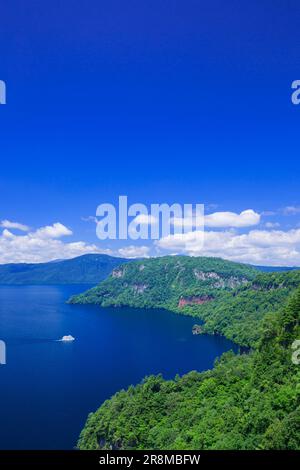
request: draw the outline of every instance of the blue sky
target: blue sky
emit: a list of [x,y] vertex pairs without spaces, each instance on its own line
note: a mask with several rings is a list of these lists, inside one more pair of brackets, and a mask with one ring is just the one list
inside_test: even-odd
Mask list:
[[[300,7],[298,1],[256,0],[241,2],[237,0],[135,1],[22,1],[12,0],[1,7],[0,54],[0,78],[7,84],[7,105],[0,107],[1,164],[0,181],[0,218],[3,230],[0,236],[0,262],[19,261],[40,261],[92,250],[109,250],[116,255],[125,242],[102,243],[96,238],[95,223],[82,220],[95,214],[97,205],[106,202],[115,203],[120,194],[127,194],[131,203],[205,203],[208,213],[229,211],[238,214],[250,208],[261,217],[257,223],[248,227],[209,227],[208,231],[225,232],[203,253],[262,264],[300,264],[299,138],[300,108],[291,103],[291,82],[300,78]],[[57,223],[67,228],[49,236],[53,245],[50,251],[36,234],[38,229]],[[176,247],[172,244],[158,253],[181,252],[199,254],[192,246]],[[148,243],[143,254],[155,254],[158,250]],[[30,231],[20,230],[6,221],[27,225]],[[81,242],[77,249],[65,245]]]

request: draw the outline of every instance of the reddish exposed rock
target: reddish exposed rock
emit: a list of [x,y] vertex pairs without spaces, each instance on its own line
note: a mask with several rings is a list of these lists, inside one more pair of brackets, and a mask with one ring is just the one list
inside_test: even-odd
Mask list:
[[191,297],[183,297],[179,300],[178,307],[182,308],[183,307],[187,305],[200,305],[208,302],[214,299],[210,296],[193,296]]

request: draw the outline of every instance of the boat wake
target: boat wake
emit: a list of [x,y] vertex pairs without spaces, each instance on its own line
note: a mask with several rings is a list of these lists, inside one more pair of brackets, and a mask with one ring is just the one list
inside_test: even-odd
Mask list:
[[56,341],[65,342],[71,342],[75,340],[75,338],[71,335],[66,335],[62,337],[62,338],[58,340]]
[[66,335],[59,339],[43,338],[6,338],[4,339],[6,343],[6,344],[15,345],[20,345],[41,344],[45,343],[62,342],[71,342],[75,340],[76,339],[72,336],[70,335]]

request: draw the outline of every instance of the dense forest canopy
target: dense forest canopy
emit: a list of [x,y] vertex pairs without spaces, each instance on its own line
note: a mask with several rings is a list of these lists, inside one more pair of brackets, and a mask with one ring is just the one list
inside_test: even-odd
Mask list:
[[138,261],[122,265],[114,269],[111,275],[97,286],[82,294],[71,298],[70,303],[97,304],[103,306],[126,306],[147,308],[158,307],[193,316],[204,322],[203,332],[214,334],[221,334],[243,346],[254,347],[262,333],[262,320],[268,312],[274,312],[282,307],[290,295],[300,284],[300,271],[294,271],[270,273],[261,273],[251,266],[231,262],[216,258],[197,258],[171,256]]
[[111,275],[96,287],[81,295],[71,298],[71,303],[92,303],[104,306],[114,305],[118,306],[175,308],[182,296],[199,296],[212,295],[222,290],[229,290],[246,283],[255,277],[258,271],[253,267],[216,258],[175,256],[165,257],[136,261],[121,265],[113,271]]
[[141,384],[119,392],[101,406],[95,413],[91,413],[77,443],[80,449],[241,449],[300,449],[300,443],[300,381],[300,365],[294,364],[291,359],[293,341],[300,337],[300,290],[299,288],[282,311],[268,314],[264,320],[261,337],[257,349],[248,354],[236,355],[230,352],[225,354],[217,361],[213,370],[200,373],[193,371],[182,377],[177,377],[171,381],[165,381],[162,376],[152,376],[145,378]]
[[105,306],[162,307],[180,314],[193,315],[201,324],[200,332],[223,335],[241,345],[250,348],[246,354],[226,353],[217,360],[213,369],[202,373],[192,371],[186,375],[167,382],[161,375],[147,377],[138,385],[117,393],[94,413],[90,414],[78,442],[79,449],[300,449],[300,411],[299,407],[300,383],[300,366],[292,362],[292,343],[300,337],[300,271],[274,272],[261,273],[252,267],[215,258],[165,257],[138,261],[115,268],[111,275],[96,287],[80,295],[70,299],[70,303],[90,303]]

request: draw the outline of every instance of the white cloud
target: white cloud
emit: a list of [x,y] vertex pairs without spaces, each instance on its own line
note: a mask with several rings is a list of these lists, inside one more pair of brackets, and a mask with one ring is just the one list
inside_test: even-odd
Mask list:
[[269,229],[277,228],[280,227],[280,223],[276,222],[267,222],[266,224],[265,222],[265,227]]
[[274,211],[267,210],[262,212],[261,213],[262,216],[268,216],[266,217],[270,216],[273,216],[277,214],[277,213],[278,212]]
[[244,211],[239,214],[232,212],[216,212],[205,216],[205,226],[218,228],[231,227],[239,228],[257,225],[260,221],[260,215],[253,210],[249,209]]
[[133,219],[132,223],[136,224],[137,225],[152,225],[157,223],[158,222],[156,218],[152,215],[144,214],[139,214]]
[[98,222],[98,221],[97,217],[93,216],[89,216],[85,217],[81,217],[81,220],[85,222],[93,222],[97,224]]
[[227,227],[242,228],[256,225],[260,223],[261,216],[252,209],[248,209],[240,213],[228,212],[217,212],[210,214],[204,216],[204,219],[200,216],[197,222],[197,227],[195,227],[195,219],[192,215],[183,218],[179,217],[175,217],[171,219],[171,223],[176,227],[196,228],[201,229],[204,223],[205,227],[216,228],[225,228]]
[[[271,265],[300,266],[300,228],[288,230],[279,230],[276,223],[269,222],[265,225],[265,229],[253,229],[246,233],[240,233],[237,229],[230,226],[223,230],[191,231],[185,234],[170,235],[155,242],[154,249],[158,250],[157,255],[168,253],[187,254],[193,256],[217,256],[235,261],[264,265]],[[153,246],[140,246],[130,245],[113,250],[100,248],[94,244],[89,244],[83,241],[67,242],[63,238],[72,235],[72,231],[63,224],[57,222],[52,225],[41,227],[34,231],[28,231],[28,233],[16,234],[12,231],[16,227],[5,227],[0,237],[0,263],[23,262],[43,262],[58,259],[67,259],[89,253],[104,253],[114,256],[120,256],[130,258],[136,258],[149,257]],[[228,212],[211,214],[210,223],[217,224],[218,230],[224,223],[236,224],[238,228],[247,222],[256,220],[259,215],[250,210],[237,214]]]
[[0,264],[9,263],[34,263],[45,262],[57,259],[67,259],[90,253],[104,253],[113,256],[118,256],[130,258],[145,257],[149,256],[150,247],[142,246],[131,246],[120,248],[114,251],[109,249],[100,249],[96,244],[89,244],[82,241],[72,242],[65,242],[60,238],[72,235],[72,231],[61,223],[57,222],[52,225],[46,226],[22,235],[17,235],[5,228],[0,236]]
[[29,227],[28,226],[17,222],[13,222],[8,220],[2,220],[0,223],[0,227],[2,227],[8,229],[15,229],[26,232],[29,231]]
[[82,241],[65,243],[58,238],[71,235],[72,231],[60,223],[56,223],[51,226],[42,227],[35,231],[22,235],[16,235],[5,228],[0,236],[0,263],[11,263],[26,262],[30,263],[50,261],[56,259],[66,259],[89,253],[100,253],[107,252],[107,250],[100,250],[95,244],[88,244]]
[[[132,224],[139,225],[152,225],[157,223],[158,222],[157,218],[150,214],[142,214],[142,213],[138,215],[131,221]],[[87,217],[82,217],[81,220],[85,222],[93,222],[97,224],[98,223],[100,219],[94,216],[89,216]]]
[[146,246],[138,246],[130,245],[132,246],[125,247],[118,249],[117,254],[119,256],[121,256],[127,258],[140,258],[149,257],[149,254],[150,248]]
[[288,216],[291,215],[296,215],[300,213],[300,207],[298,206],[288,206],[282,209],[283,214]]
[[204,225],[204,219],[203,215],[198,216],[198,217],[191,215],[192,216],[178,217],[174,217],[170,219],[171,223],[174,227],[178,227],[181,231],[183,228],[186,232],[186,230],[195,228],[199,229],[203,229]]
[[43,238],[41,239],[48,238],[52,239],[55,238],[60,238],[64,236],[73,235],[72,231],[62,224],[58,222],[50,226],[46,226],[39,229],[35,232],[33,233],[33,237],[38,238]]
[[216,256],[221,257],[235,261],[256,264],[295,266],[300,266],[300,228],[287,231],[271,230],[253,230],[246,234],[239,234],[234,230],[227,230],[222,232],[208,231],[204,233],[204,245],[202,249],[201,247],[203,236],[203,232],[199,231],[192,232],[182,235],[172,235],[164,238],[156,242],[157,247],[163,250],[186,254],[193,256]]
[[218,204],[214,203],[208,203],[210,204],[205,204],[206,209],[211,210],[216,210],[219,206]]
[[4,238],[8,239],[12,239],[16,236],[8,230],[6,229],[4,229],[2,235]]

